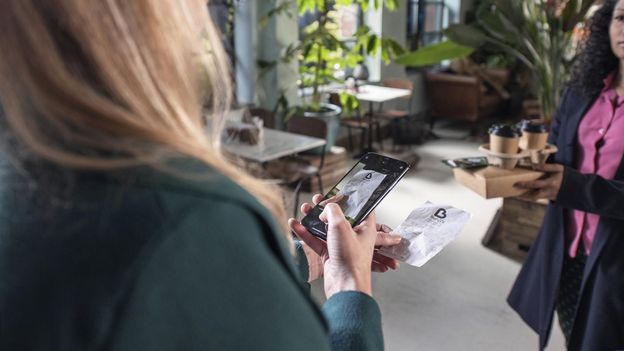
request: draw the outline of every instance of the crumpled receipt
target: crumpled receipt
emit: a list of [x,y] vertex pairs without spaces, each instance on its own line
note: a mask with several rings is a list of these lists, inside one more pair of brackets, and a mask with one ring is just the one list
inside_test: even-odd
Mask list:
[[414,266],[420,267],[436,255],[447,245],[457,237],[466,223],[472,217],[469,213],[448,205],[440,205],[427,202],[421,207],[414,209],[410,214],[392,233],[402,237],[401,243],[391,247],[382,247],[377,251],[384,255],[404,262]]

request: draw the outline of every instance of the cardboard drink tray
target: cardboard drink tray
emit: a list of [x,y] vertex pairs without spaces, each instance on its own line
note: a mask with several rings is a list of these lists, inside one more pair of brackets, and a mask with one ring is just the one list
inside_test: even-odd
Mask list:
[[472,190],[486,199],[500,197],[515,197],[523,194],[528,190],[518,188],[513,186],[516,182],[536,180],[543,175],[543,172],[534,171],[528,168],[518,167],[511,169],[504,169],[492,166],[487,167],[466,169],[458,168],[453,169],[455,179],[461,184]]

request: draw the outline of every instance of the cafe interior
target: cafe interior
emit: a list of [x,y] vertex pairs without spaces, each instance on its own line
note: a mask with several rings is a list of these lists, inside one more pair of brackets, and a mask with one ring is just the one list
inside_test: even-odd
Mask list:
[[[519,183],[543,180],[548,175],[544,168],[564,146],[549,134],[568,85],[588,34],[592,17],[606,0],[205,0],[197,5],[202,9],[206,6],[220,37],[230,67],[231,99],[222,111],[214,101],[200,99],[196,116],[203,118],[193,129],[200,137],[217,129],[216,158],[221,163],[221,154],[238,169],[280,193],[285,213],[303,224],[315,236],[314,228],[327,232],[327,224],[318,217],[323,205],[335,200],[353,226],[374,211],[377,223],[404,238],[396,248],[375,247],[376,252],[400,261],[400,268],[372,273],[372,294],[380,309],[385,349],[391,351],[414,350],[540,350],[540,337],[507,301],[524,264],[532,260],[543,241],[538,233],[551,214],[553,199],[532,197]],[[558,313],[554,313],[545,350],[568,350]],[[326,301],[323,276],[310,283],[312,299],[320,308]],[[400,171],[391,170],[389,165],[366,164],[379,155],[400,165]],[[304,210],[317,193],[325,196],[314,210]],[[309,212],[316,213],[316,223],[305,222]],[[210,52],[210,42],[197,50]],[[540,282],[531,287],[537,290],[547,284]],[[624,34],[624,11],[622,7],[622,30]],[[298,239],[291,223],[293,239]]]
[[[497,158],[491,127],[498,124],[519,125],[533,119],[548,124],[559,96],[540,87],[549,81],[556,92],[570,71],[554,58],[530,54],[530,50],[552,51],[548,43],[539,40],[538,33],[527,29],[531,23],[549,21],[545,1],[437,0],[353,1],[278,1],[223,0],[210,2],[209,9],[221,29],[223,41],[232,62],[236,101],[230,113],[223,139],[224,149],[239,166],[262,180],[280,187],[288,214],[300,218],[299,205],[310,201],[312,194],[328,192],[365,153],[375,152],[407,162],[411,169],[376,207],[377,221],[392,227],[400,225],[410,212],[428,202],[452,206],[470,213],[470,220],[446,247],[420,267],[404,264],[396,271],[374,275],[374,295],[382,310],[386,350],[527,350],[537,346],[537,336],[506,303],[507,295],[542,222],[547,201],[518,199],[509,185],[476,184],[474,171],[457,166],[461,161],[481,162],[503,168],[531,157],[548,157],[550,144],[536,151],[521,141],[522,157]],[[577,15],[577,23],[569,29],[554,29],[549,33],[566,39],[561,49],[573,57],[589,15],[598,2]],[[547,350],[564,350],[565,341],[559,329],[554,327]],[[313,283],[313,295],[319,303],[323,302],[322,282]],[[513,12],[514,4],[525,11]]]

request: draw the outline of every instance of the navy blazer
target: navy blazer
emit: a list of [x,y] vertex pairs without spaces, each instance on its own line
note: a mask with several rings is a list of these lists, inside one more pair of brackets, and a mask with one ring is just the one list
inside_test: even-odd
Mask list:
[[569,208],[597,214],[601,216],[584,272],[576,318],[569,342],[569,350],[607,350],[624,349],[624,167],[621,160],[613,180],[607,180],[597,174],[582,174],[577,169],[577,131],[580,122],[597,97],[584,95],[570,88],[563,96],[552,123],[549,141],[559,148],[552,161],[565,166],[562,183],[557,199],[549,204],[538,236],[531,248],[508,298],[508,302],[531,328],[539,334],[540,350],[546,346],[551,329],[561,271],[566,250],[566,218]]

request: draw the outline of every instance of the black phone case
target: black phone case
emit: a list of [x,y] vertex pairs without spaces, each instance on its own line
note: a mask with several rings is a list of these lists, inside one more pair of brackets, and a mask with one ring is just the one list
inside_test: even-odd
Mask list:
[[[353,176],[352,172],[361,164],[365,165],[363,170],[370,170],[387,175],[382,182],[368,199],[352,223],[352,226],[356,226],[368,216],[394,187],[407,172],[411,166],[406,162],[381,155],[373,153],[367,153],[333,186],[329,192],[324,195],[324,200],[329,198],[335,188],[348,176]],[[318,217],[322,211],[322,207],[317,205],[303,218],[301,222],[310,233],[324,240],[326,239],[327,227]]]

